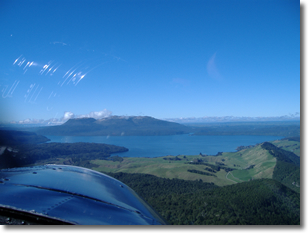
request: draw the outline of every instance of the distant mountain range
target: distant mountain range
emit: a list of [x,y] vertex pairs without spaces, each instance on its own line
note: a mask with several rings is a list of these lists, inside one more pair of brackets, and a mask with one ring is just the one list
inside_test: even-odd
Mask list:
[[61,125],[23,128],[25,130],[35,132],[42,135],[67,136],[133,136],[174,135],[192,133],[195,135],[268,135],[289,137],[296,136],[300,136],[300,123],[291,121],[287,122],[238,122],[203,124],[198,125],[194,124],[188,125],[184,125],[179,123],[162,120],[147,116],[132,116],[128,117],[124,116],[111,116],[102,119],[86,118],[78,118],[70,119]]
[[[282,116],[272,117],[249,117],[241,116],[243,117],[233,116],[220,116],[222,117],[215,116],[193,117],[164,118],[159,118],[162,120],[184,124],[191,123],[206,123],[237,122],[257,122],[274,121],[278,122],[283,121],[300,121],[300,113],[296,112],[295,114],[291,114]],[[68,120],[65,116],[61,118],[53,118],[45,120],[41,119],[27,119],[18,121],[4,122],[0,122],[0,128],[9,127],[34,127],[45,126],[60,125],[64,123]],[[106,110],[99,112],[92,112],[89,114],[76,116],[70,119],[89,118],[93,118],[97,120],[99,119],[106,118],[110,117],[112,115]],[[128,117],[126,116],[120,116],[123,117]]]
[[61,125],[37,128],[36,132],[43,135],[71,136],[99,136],[108,135],[112,136],[135,135],[141,136],[150,135],[171,135],[189,133],[190,129],[191,128],[177,123],[160,120],[156,119],[152,117],[144,116],[133,116],[129,117],[119,116],[112,116],[105,118],[99,119],[97,120],[93,118],[87,118],[71,119]]
[[288,115],[276,117],[240,117],[232,116],[212,117],[196,117],[176,118],[166,118],[163,120],[185,124],[186,123],[197,123],[224,122],[255,122],[276,121],[300,121],[300,117],[299,113]]

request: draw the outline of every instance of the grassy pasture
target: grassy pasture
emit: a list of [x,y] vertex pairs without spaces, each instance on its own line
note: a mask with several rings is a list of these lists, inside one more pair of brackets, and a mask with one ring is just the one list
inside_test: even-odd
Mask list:
[[292,152],[298,156],[300,156],[300,142],[296,141],[281,140],[277,140],[272,142],[270,142],[274,145],[282,149]]
[[[212,182],[220,186],[228,185],[253,179],[264,178],[271,178],[272,176],[274,167],[276,163],[276,159],[266,151],[259,146],[235,152],[226,152],[219,156],[186,155],[174,156],[168,156],[153,158],[143,158],[124,157],[122,162],[116,161],[116,162],[104,160],[91,160],[91,163],[99,166],[92,169],[102,172],[114,172],[137,173],[151,174],[156,176],[170,179],[175,178],[187,180],[197,180],[201,179],[205,182]],[[208,171],[211,167],[202,163],[207,163],[221,167],[220,171],[212,172]],[[211,173],[213,176],[189,172],[188,170]],[[196,161],[197,159],[202,164],[189,164],[189,162]],[[235,169],[227,172],[223,168]]]
[[[87,160],[83,163],[79,164],[74,164],[71,158],[55,158],[39,161],[34,165],[47,164],[65,164],[69,165],[84,166],[102,172],[111,172],[138,173],[149,174],[164,178],[175,178],[187,180],[202,180],[205,182],[212,182],[219,186],[229,185],[254,179],[267,178],[272,178],[274,169],[276,165],[276,159],[269,152],[259,145],[254,147],[235,152],[225,152],[218,156],[192,155],[166,156],[154,158],[142,157],[124,157],[122,161],[102,160]],[[295,152],[300,150],[300,143],[295,141],[280,140],[271,142],[280,148]]]
[[[124,157],[122,161],[102,160],[88,160],[81,164],[74,164],[72,159],[64,158],[56,158],[39,161],[35,165],[50,163],[55,164],[62,164],[84,166],[102,172],[111,172],[138,173],[149,174],[164,178],[175,178],[187,180],[202,180],[205,182],[212,182],[219,186],[223,186],[251,180],[251,179],[272,178],[274,169],[276,165],[276,159],[268,152],[259,145],[254,147],[235,152],[225,152],[218,156],[192,155],[166,156],[154,158],[142,157]],[[284,141],[273,141],[275,145],[279,146],[283,149],[287,148],[292,151],[294,149],[300,147],[299,142],[282,140]]]

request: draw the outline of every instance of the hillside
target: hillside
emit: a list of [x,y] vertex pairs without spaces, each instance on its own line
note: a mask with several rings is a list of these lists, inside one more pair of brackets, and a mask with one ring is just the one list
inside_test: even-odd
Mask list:
[[300,194],[295,192],[287,187],[276,181],[271,179],[260,179],[222,187],[218,187],[212,184],[199,181],[186,181],[178,179],[171,179],[159,178],[151,175],[139,174],[117,173],[108,173],[112,176],[126,184],[132,188],[172,225],[300,225]]
[[[300,192],[300,157],[292,152],[284,149],[295,148],[300,151],[300,142],[292,138],[285,143],[286,140],[279,140],[272,142],[280,146],[278,147],[271,143],[266,142],[258,145],[245,147],[239,146],[237,152],[220,152],[214,156],[207,156],[202,154],[196,155],[191,155],[165,156],[152,158],[142,157],[120,157],[121,153],[115,156],[109,157],[111,153],[120,153],[128,150],[117,146],[116,150],[103,154],[104,149],[98,147],[104,144],[86,143],[53,143],[34,145],[25,147],[23,146],[16,147],[19,152],[16,158],[20,157],[25,158],[23,163],[28,163],[44,164],[48,163],[61,164],[67,164],[79,166],[84,166],[102,172],[111,172],[138,173],[154,175],[158,177],[173,179],[173,178],[187,180],[200,180],[222,186],[234,184],[257,179],[267,178],[274,179],[287,186],[297,192]],[[72,121],[68,124],[78,124],[78,121]],[[70,145],[74,145],[74,149],[69,149]],[[67,149],[71,150],[69,153]]]
[[89,160],[94,159],[108,159],[111,154],[125,152],[129,150],[124,147],[100,143],[86,143],[82,142],[74,143],[43,143],[50,140],[44,136],[32,132],[12,130],[0,130],[0,169],[25,166],[29,166],[32,164],[38,164],[57,163],[87,167],[93,167],[93,164],[90,164]]
[[274,179],[280,182],[290,188],[298,192],[300,192],[300,157],[289,151],[284,150],[275,146],[270,143],[266,142],[262,144],[262,148],[268,150],[270,154],[274,156],[277,160],[277,162],[273,172],[273,179]]
[[287,151],[293,152],[295,154],[300,157],[300,137],[288,137],[290,138],[285,138],[280,140],[274,141],[273,140],[272,144]]
[[246,149],[236,152],[225,152],[215,156],[195,155],[166,156],[154,158],[144,158],[124,157],[122,161],[91,160],[91,163],[95,164],[94,170],[105,172],[113,172],[140,173],[149,174],[164,178],[174,178],[188,180],[194,180],[199,179],[205,182],[212,182],[220,186],[228,185],[260,178],[272,178],[273,173],[276,162],[276,158],[259,145],[252,148]]
[[189,127],[180,124],[156,119],[152,117],[142,116],[123,117],[119,116],[113,116],[97,120],[93,118],[87,118],[71,119],[62,125],[56,126],[42,127],[37,129],[36,132],[43,135],[71,136],[103,136],[107,135],[114,136],[136,135],[140,136],[153,135],[169,135],[189,133],[190,129]]
[[113,145],[98,143],[86,143],[80,142],[78,143],[52,143],[30,144],[17,145],[12,147],[2,146],[3,150],[0,156],[0,169],[7,168],[27,166],[35,165],[54,164],[60,164],[80,166],[89,168],[94,166],[88,161],[91,159],[98,159],[103,160],[109,158],[111,154],[124,152],[129,150],[127,148]]
[[10,130],[0,130],[0,145],[11,146],[15,145],[28,144],[32,144],[43,143],[49,141],[49,139],[44,136],[36,134],[37,133],[24,131]]
[[[250,148],[245,148],[236,152],[226,152],[220,153],[215,156],[195,155],[190,155],[168,156],[153,158],[140,158],[126,157],[117,161],[97,160],[91,160],[94,169],[101,172],[111,172],[138,173],[149,174],[164,178],[174,178],[188,180],[201,180],[204,182],[211,182],[218,186],[222,186],[234,184],[252,180],[266,178],[275,179],[299,193],[300,179],[299,157],[293,153],[277,147],[270,143],[264,143]],[[296,143],[294,140],[292,143]]]

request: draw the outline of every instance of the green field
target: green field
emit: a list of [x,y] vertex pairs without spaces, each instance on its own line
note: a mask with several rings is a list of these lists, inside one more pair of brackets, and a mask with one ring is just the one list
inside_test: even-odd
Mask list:
[[296,141],[281,140],[277,140],[272,142],[270,142],[274,145],[282,149],[292,152],[298,156],[300,156],[300,142]]
[[[102,172],[111,172],[138,173],[149,174],[164,178],[175,178],[187,180],[202,180],[205,182],[212,182],[217,185],[222,186],[260,178],[272,178],[274,168],[277,160],[259,145],[258,146],[236,152],[226,152],[219,156],[190,155],[172,156],[168,156],[153,158],[133,158],[131,157],[123,158],[123,161],[91,160],[91,163],[97,165],[92,169]],[[219,166],[221,170],[213,170],[213,166]],[[195,172],[203,173],[202,175]]]
[[[137,173],[154,175],[158,177],[172,179],[174,178],[186,180],[201,180],[205,182],[211,182],[219,186],[224,186],[251,180],[265,178],[273,178],[273,174],[277,160],[268,150],[263,148],[261,144],[256,146],[243,149],[236,152],[225,152],[217,156],[195,155],[190,155],[168,156],[152,158],[142,157],[122,157],[117,156],[111,157],[106,157],[108,160],[98,159],[89,160],[90,157],[84,160],[68,157],[54,157],[44,160],[40,160],[32,165],[51,164],[60,164],[80,166],[106,173],[115,173],[119,172],[128,173]],[[299,156],[300,154],[300,141],[278,140],[272,142],[276,147],[293,152]]]

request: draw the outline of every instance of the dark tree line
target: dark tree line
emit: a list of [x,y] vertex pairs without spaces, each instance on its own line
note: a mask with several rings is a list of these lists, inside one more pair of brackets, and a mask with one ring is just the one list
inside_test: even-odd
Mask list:
[[205,183],[201,181],[186,181],[178,179],[171,179],[159,178],[151,175],[141,174],[115,173],[108,173],[110,175],[126,184],[132,188],[156,210],[164,218],[171,224],[180,225],[281,225],[300,225],[300,195],[287,187],[276,181],[271,179],[263,179],[250,181],[228,186],[218,187],[211,183]]
[[205,168],[205,170],[215,173],[219,171],[221,170],[219,169],[222,169],[226,171],[227,172],[235,170],[235,169],[224,166],[225,164],[220,162],[216,162],[216,165],[215,165],[208,163],[201,161],[203,160],[198,159],[198,161],[188,162],[185,164],[200,165],[205,165],[211,168]]
[[199,170],[193,169],[189,169],[186,171],[193,173],[204,175],[208,176],[212,176],[216,177],[217,176],[211,173],[205,172]]

